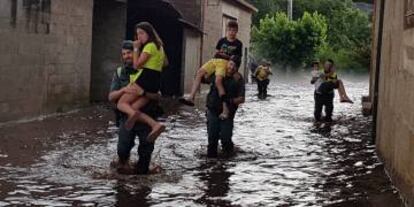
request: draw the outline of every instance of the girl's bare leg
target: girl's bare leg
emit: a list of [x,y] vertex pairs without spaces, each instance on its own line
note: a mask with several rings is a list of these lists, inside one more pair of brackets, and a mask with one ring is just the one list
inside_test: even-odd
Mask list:
[[[152,129],[148,136],[147,140],[150,142],[154,142],[165,129],[165,126],[155,120],[151,117],[146,114],[141,112],[140,114],[139,112],[136,121],[149,125]],[[149,100],[148,98],[144,97],[140,97],[139,99],[132,104],[132,108],[138,111],[148,104]]]
[[347,94],[342,80],[338,80],[338,92],[340,97],[340,101],[343,102],[353,103],[351,99],[349,98]]
[[200,87],[201,83],[201,82],[203,78],[207,73],[203,68],[200,68],[197,72],[195,80],[194,80],[190,94],[187,100],[190,101],[194,101],[195,96]]
[[126,113],[128,116],[128,118],[125,124],[125,128],[128,129],[132,128],[130,125],[135,122],[138,117],[137,111],[134,110],[131,105],[134,101],[138,99],[138,98],[136,95],[132,94],[123,94],[118,102],[117,107],[121,112],[122,112]]

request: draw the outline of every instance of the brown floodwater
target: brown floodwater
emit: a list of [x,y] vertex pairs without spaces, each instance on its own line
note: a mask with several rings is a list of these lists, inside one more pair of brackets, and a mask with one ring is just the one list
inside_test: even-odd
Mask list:
[[[265,100],[259,100],[256,95],[256,85],[247,84],[246,103],[240,108],[236,117],[233,139],[237,147],[237,154],[231,158],[209,159],[205,157],[207,141],[205,112],[202,108],[196,109],[183,106],[176,108],[161,120],[167,125],[167,131],[157,140],[152,161],[164,168],[160,174],[145,176],[130,176],[117,174],[109,169],[109,164],[116,153],[117,129],[109,118],[110,110],[103,107],[97,107],[98,115],[83,119],[79,123],[96,122],[100,129],[85,127],[81,130],[74,126],[65,130],[57,129],[51,134],[53,138],[37,137],[40,144],[45,138],[43,145],[31,148],[30,156],[24,156],[24,149],[20,149],[24,163],[14,151],[0,148],[0,206],[202,206],[383,206],[401,206],[396,189],[391,185],[377,156],[371,135],[371,117],[362,117],[360,98],[368,93],[368,76],[348,77],[344,79],[348,92],[356,104],[341,104],[335,99],[334,124],[317,126],[313,123],[313,88],[306,75],[299,75],[295,78],[275,77],[269,87],[269,97]],[[65,118],[47,118],[51,123],[65,122]],[[82,117],[82,109],[65,117]],[[7,130],[19,130],[19,123],[14,126],[7,126]],[[9,139],[8,145],[23,144]],[[19,134],[30,135],[30,131],[23,131]],[[135,147],[132,156],[135,160],[137,156]],[[36,121],[34,125],[45,121]]]

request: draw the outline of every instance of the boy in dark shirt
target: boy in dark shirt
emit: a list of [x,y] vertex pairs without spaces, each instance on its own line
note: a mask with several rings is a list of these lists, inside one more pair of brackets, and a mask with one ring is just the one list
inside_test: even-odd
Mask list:
[[[227,36],[219,40],[216,46],[217,51],[213,59],[210,60],[201,67],[197,72],[197,74],[192,86],[190,94],[187,98],[182,98],[178,101],[190,106],[194,106],[194,99],[203,78],[209,79],[214,73],[215,77],[215,84],[218,90],[220,96],[222,100],[226,100],[224,87],[222,81],[226,74],[226,69],[228,62],[232,56],[237,59],[241,59],[242,53],[242,42],[237,39],[238,23],[234,21],[230,21],[227,25]],[[223,101],[223,113],[219,116],[223,119],[228,118],[229,112],[227,106]]]
[[227,35],[219,40],[216,46],[216,50],[217,50],[215,57],[216,58],[226,59],[227,60],[233,55],[239,56],[241,59],[242,55],[243,45],[241,41],[237,39],[238,27],[238,23],[235,21],[229,21],[227,25]]

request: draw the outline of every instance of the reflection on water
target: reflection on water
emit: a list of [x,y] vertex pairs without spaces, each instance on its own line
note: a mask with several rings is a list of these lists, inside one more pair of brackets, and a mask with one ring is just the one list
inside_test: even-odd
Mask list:
[[[100,132],[63,134],[60,140],[52,150],[35,164],[27,168],[18,168],[10,166],[0,166],[0,185],[14,190],[7,192],[0,192],[0,206],[11,205],[68,206],[76,205],[89,206],[282,206],[315,206],[341,204],[347,205],[365,198],[369,192],[392,192],[393,190],[385,177],[375,152],[375,146],[371,144],[370,119],[360,116],[360,97],[368,91],[368,77],[345,79],[348,92],[356,103],[352,105],[335,103],[334,117],[337,121],[332,125],[315,126],[312,121],[313,107],[313,89],[307,77],[300,77],[293,79],[279,78],[271,83],[269,90],[270,97],[262,101],[257,99],[254,85],[247,85],[247,102],[240,109],[235,122],[234,141],[241,151],[233,158],[229,159],[208,160],[205,156],[207,140],[204,112],[183,107],[166,119],[167,131],[157,142],[153,160],[165,169],[161,174],[148,176],[123,176],[111,172],[108,166],[116,151],[116,129],[111,124],[105,132]],[[367,183],[374,183],[375,189],[367,189]],[[135,148],[133,157],[137,157]]]

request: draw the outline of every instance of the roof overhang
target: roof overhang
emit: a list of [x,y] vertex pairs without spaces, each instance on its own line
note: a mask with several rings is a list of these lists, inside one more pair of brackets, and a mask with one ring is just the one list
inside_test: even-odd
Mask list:
[[256,7],[249,3],[245,0],[228,0],[226,1],[233,2],[242,6],[248,10],[255,13],[259,11],[258,10]]

